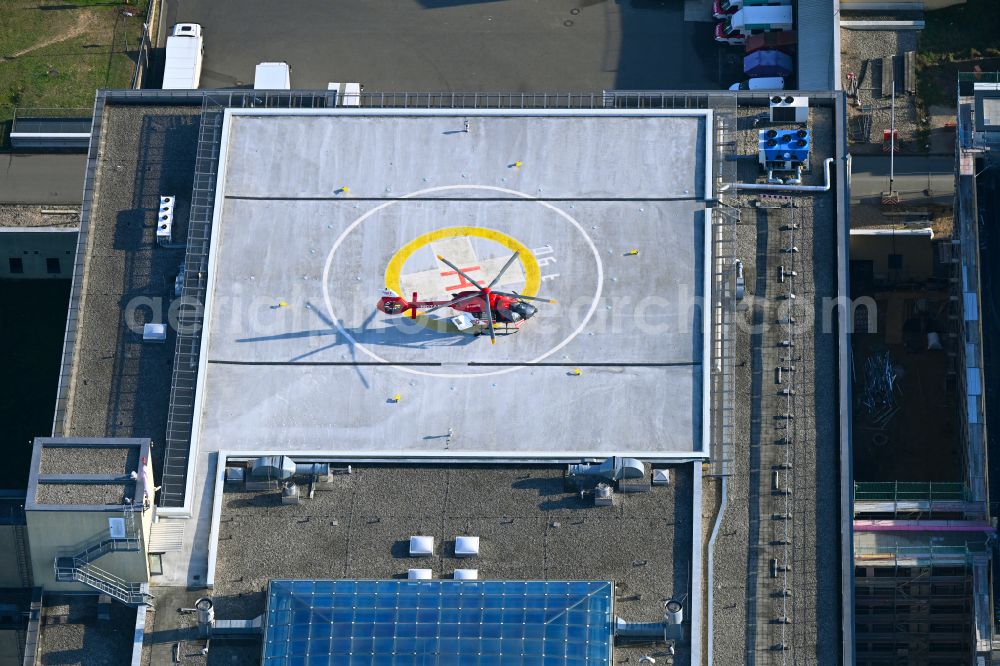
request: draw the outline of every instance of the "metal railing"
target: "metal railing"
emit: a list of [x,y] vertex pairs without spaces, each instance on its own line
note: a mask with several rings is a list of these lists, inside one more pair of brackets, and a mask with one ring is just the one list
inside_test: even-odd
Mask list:
[[1000,72],[994,71],[996,72],[958,72],[958,79],[959,83],[965,82],[968,83],[993,83],[1000,84]]
[[[172,378],[159,506],[175,508],[184,506],[190,455],[205,299],[207,290],[208,263],[223,119],[226,108],[327,108],[335,105],[335,97],[326,91],[279,91],[220,90],[204,91],[201,97],[202,108],[184,270],[182,301],[191,305],[178,311],[178,330]],[[361,93],[358,104],[363,108],[576,109],[637,108],[660,109],[717,109],[717,125],[710,131],[716,131],[720,142],[712,177],[735,181],[735,162],[728,157],[736,152],[736,98],[728,94],[646,92],[642,91],[615,91],[595,93],[423,93],[402,92]],[[135,91],[122,98],[142,100],[151,97],[154,91]],[[717,473],[726,473],[726,464],[718,464]]]
[[854,487],[854,501],[960,501],[967,500],[969,495],[963,483],[943,482],[909,482],[892,481],[888,482],[855,482]]
[[11,128],[11,134],[24,133],[90,133],[92,122],[92,108],[32,108],[20,107],[15,108]]
[[58,558],[55,562],[54,570],[57,582],[79,582],[108,595],[127,605],[152,605],[152,596],[147,591],[146,584],[127,581],[90,563],[78,558]]
[[930,563],[941,561],[953,562],[960,559],[964,560],[976,555],[986,555],[991,548],[983,542],[969,542],[963,545],[937,546],[932,545],[920,546],[871,546],[855,545],[856,562],[861,564],[865,560],[919,561]]

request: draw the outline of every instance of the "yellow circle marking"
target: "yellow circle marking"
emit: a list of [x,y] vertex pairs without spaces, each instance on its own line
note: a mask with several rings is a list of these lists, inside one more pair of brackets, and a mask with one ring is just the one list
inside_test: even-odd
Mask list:
[[[525,285],[521,293],[531,297],[537,294],[541,281],[540,268],[536,258],[529,248],[512,237],[493,229],[469,226],[458,226],[439,229],[420,235],[406,244],[395,253],[388,263],[385,274],[385,285],[405,299],[411,298],[412,294],[404,294],[401,285],[402,270],[409,258],[418,250],[434,242],[448,238],[463,237],[478,237],[493,241],[520,255],[519,259],[525,271]],[[418,318],[426,324],[430,324],[436,331],[451,330],[449,321],[432,318],[430,323],[425,315],[418,313]]]

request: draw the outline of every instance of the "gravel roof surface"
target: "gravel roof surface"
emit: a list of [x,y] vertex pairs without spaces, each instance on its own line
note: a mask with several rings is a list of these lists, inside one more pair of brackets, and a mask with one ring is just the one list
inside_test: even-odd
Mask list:
[[42,504],[93,505],[123,505],[125,497],[134,498],[135,484],[80,484],[38,483],[35,501]]
[[[103,436],[148,437],[154,441],[153,462],[157,478],[162,459],[160,444],[164,443],[174,347],[174,332],[169,326],[166,344],[142,344],[141,335],[127,326],[127,306],[135,297],[161,302],[164,316],[173,297],[173,283],[183,257],[183,250],[158,247],[155,242],[155,216],[161,194],[176,195],[178,237],[185,238],[199,126],[200,107],[152,107],[107,105],[104,112],[93,205],[89,219],[88,246],[80,309],[81,314],[74,356],[66,427],[58,434],[66,436]],[[136,309],[133,321],[138,330],[152,317],[149,307]]]
[[[662,616],[662,603],[669,597],[688,593],[692,518],[690,465],[672,468],[672,484],[645,493],[617,494],[614,507],[595,507],[589,495],[585,500],[563,488],[563,467],[354,467],[353,475],[339,475],[297,506],[281,506],[277,492],[242,492],[230,486],[224,494],[215,589],[218,618],[251,617],[262,612],[268,578],[340,578],[381,579],[405,577],[409,567],[431,568],[435,578],[449,578],[455,568],[479,568],[480,579],[579,579],[616,581],[618,615],[630,621],[655,621]],[[455,536],[464,534],[481,536],[481,556],[468,559],[453,557]],[[435,557],[408,558],[408,537],[420,534],[435,536]],[[636,660],[651,650],[615,650]],[[686,663],[686,654],[679,649],[677,663]]]
[[0,208],[0,227],[13,227],[29,229],[35,227],[62,227],[71,228],[79,227],[80,221],[80,208],[76,206],[43,206],[37,205],[3,204]]
[[[839,663],[839,584],[838,445],[836,421],[836,337],[832,331],[813,330],[812,323],[819,324],[821,299],[836,294],[835,218],[834,193],[795,197],[797,209],[760,212],[755,203],[776,204],[753,195],[730,198],[729,203],[740,208],[742,222],[737,228],[737,256],[743,260],[747,295],[745,305],[762,296],[763,340],[759,352],[751,346],[751,311],[746,309],[736,318],[744,324],[736,327],[735,445],[732,454],[732,474],[728,480],[728,503],[714,550],[714,653],[717,663],[742,663],[748,661],[747,649],[754,650],[758,661],[769,658],[771,645],[781,640],[782,625],[772,623],[783,612],[793,623],[784,627],[788,664]],[[771,493],[771,461],[786,453],[777,446],[777,423],[778,390],[794,385],[793,423],[788,454],[795,474],[789,477],[791,520],[777,525],[772,516],[777,507],[785,507],[784,498]],[[775,324],[792,282],[778,283],[778,265],[792,266],[799,272],[794,283],[797,297],[795,347],[788,362],[788,349],[777,349],[775,341],[786,336]],[[811,112],[814,151],[811,174],[803,184],[816,184],[822,176],[821,165],[833,147],[833,115],[831,109],[814,107]],[[786,604],[773,595],[781,583],[766,574],[771,557],[792,562],[788,583],[793,595]],[[759,113],[760,109],[742,109],[739,142],[739,154],[756,154],[756,130],[744,120]],[[794,218],[800,226],[793,241],[800,250],[793,257],[779,250],[788,243],[788,232],[780,229]],[[794,379],[775,385],[775,365],[795,365]],[[787,550],[772,543],[783,530],[789,522],[791,544]],[[756,163],[742,165],[741,180],[752,181],[756,175]],[[754,388],[753,373],[756,365],[761,375],[760,385]],[[758,289],[758,277],[766,277],[766,290]],[[754,419],[754,405],[761,409]]]
[[115,666],[129,663],[135,623],[136,610],[113,601],[110,607],[110,620],[97,620],[97,596],[56,596],[46,595],[40,627],[39,648],[40,658],[39,663],[43,665]]
[[102,474],[112,476],[126,475],[138,469],[139,453],[138,447],[78,447],[80,448],[43,446],[39,474]]

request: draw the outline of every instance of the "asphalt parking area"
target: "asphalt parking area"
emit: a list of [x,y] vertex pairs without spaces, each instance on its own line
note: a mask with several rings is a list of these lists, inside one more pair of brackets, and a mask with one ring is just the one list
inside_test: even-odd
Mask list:
[[710,4],[702,0],[405,0],[299,0],[292,5],[264,0],[165,0],[159,42],[163,45],[168,27],[178,22],[198,22],[205,28],[205,58],[201,84],[203,88],[249,87],[257,62],[284,61],[291,65],[293,88],[324,89],[330,81],[360,81],[368,91],[584,91],[644,89],[701,90],[725,88],[741,78],[739,50],[714,43]]

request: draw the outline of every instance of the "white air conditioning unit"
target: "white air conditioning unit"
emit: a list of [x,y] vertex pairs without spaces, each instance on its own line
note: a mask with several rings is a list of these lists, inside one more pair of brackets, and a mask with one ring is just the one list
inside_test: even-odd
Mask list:
[[809,97],[784,96],[776,95],[771,97],[769,106],[770,122],[775,123],[805,123],[808,121]]
[[167,243],[171,243],[173,238],[172,234],[173,230],[175,199],[175,196],[161,196],[156,225],[156,239],[158,244],[162,245]]

